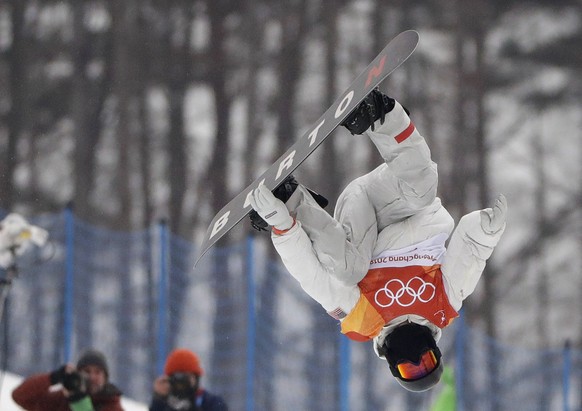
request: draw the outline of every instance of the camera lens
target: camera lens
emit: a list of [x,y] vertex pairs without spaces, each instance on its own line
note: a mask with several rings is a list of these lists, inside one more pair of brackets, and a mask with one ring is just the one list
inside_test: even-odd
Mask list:
[[190,375],[186,373],[175,373],[170,375],[169,379],[172,395],[179,397],[186,397],[190,395],[192,388],[191,380],[190,379]]

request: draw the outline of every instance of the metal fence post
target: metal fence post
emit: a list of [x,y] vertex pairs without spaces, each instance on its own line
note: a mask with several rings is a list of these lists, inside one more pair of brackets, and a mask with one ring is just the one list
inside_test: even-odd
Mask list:
[[465,352],[466,328],[462,309],[459,313],[459,317],[457,320],[457,325],[455,339],[455,373],[456,406],[457,404],[456,411],[465,411],[464,397],[465,363]]
[[340,361],[338,361],[339,365],[339,381],[340,411],[348,411],[350,398],[349,393],[349,384],[351,372],[351,351],[350,340],[344,335],[340,333],[339,336],[339,347]]
[[563,411],[570,411],[569,402],[570,381],[571,365],[571,345],[568,339],[564,345],[563,354],[563,376],[562,380],[563,396]]
[[248,325],[247,358],[246,398],[246,411],[254,411],[254,388],[255,366],[256,331],[255,293],[254,268],[254,240],[252,236],[247,237],[246,258],[247,284],[247,299],[248,303],[247,316]]
[[167,339],[168,317],[167,313],[168,309],[168,247],[168,229],[167,224],[163,219],[158,223],[159,237],[159,272],[158,295],[158,310],[157,355],[156,369],[158,374],[162,374],[168,350],[167,345]]
[[73,328],[73,312],[74,290],[74,254],[75,232],[74,228],[75,224],[75,219],[72,204],[68,204],[64,211],[65,227],[65,279],[63,325],[63,358],[65,363],[71,361],[71,351]]

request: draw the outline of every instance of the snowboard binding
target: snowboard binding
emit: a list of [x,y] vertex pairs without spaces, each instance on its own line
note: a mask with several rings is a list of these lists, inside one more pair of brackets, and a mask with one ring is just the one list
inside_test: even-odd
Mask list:
[[[294,192],[299,184],[293,175],[288,175],[277,188],[272,191],[275,197],[286,203]],[[252,210],[249,215],[252,227],[258,231],[267,231],[269,224],[263,220],[255,210]],[[323,196],[309,189],[307,189],[319,205],[324,208],[329,204],[328,200]]]
[[379,119],[381,124],[384,124],[385,115],[394,109],[395,100],[381,93],[378,88],[374,88],[365,98],[352,112],[341,125],[348,129],[352,135],[361,134],[365,132],[369,127],[374,132],[374,122]]

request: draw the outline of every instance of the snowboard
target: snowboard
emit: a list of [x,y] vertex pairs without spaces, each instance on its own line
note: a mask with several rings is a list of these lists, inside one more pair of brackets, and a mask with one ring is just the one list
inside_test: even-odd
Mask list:
[[198,256],[194,265],[195,267],[209,249],[238,223],[249,214],[252,209],[248,197],[259,184],[265,184],[270,190],[274,189],[306,159],[345,119],[362,100],[390,74],[404,62],[414,52],[419,40],[419,34],[412,29],[401,33],[392,40],[365,69],[302,137],[298,140],[282,155],[259,177],[219,211],[211,222],[203,239]]

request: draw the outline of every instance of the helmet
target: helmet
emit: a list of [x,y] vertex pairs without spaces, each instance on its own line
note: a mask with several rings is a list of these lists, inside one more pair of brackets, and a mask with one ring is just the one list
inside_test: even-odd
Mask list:
[[428,390],[434,386],[440,381],[443,371],[442,355],[435,341],[431,331],[428,327],[413,323],[407,323],[396,328],[387,336],[379,350],[380,354],[384,355],[389,365],[391,372],[401,386],[410,391],[419,392]]

